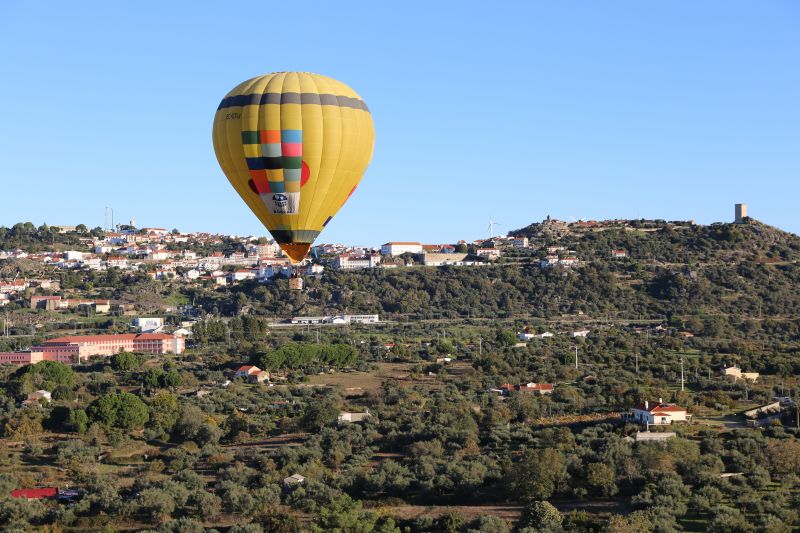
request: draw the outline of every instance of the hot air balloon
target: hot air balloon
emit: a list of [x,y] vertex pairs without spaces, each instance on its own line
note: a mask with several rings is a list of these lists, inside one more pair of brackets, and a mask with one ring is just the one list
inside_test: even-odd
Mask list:
[[371,159],[374,141],[374,129],[370,112],[360,96],[343,83],[322,75],[300,72],[279,72],[253,78],[240,84],[227,94],[218,107],[213,124],[213,142],[218,162],[231,184],[293,262],[301,261],[318,235],[353,193]]

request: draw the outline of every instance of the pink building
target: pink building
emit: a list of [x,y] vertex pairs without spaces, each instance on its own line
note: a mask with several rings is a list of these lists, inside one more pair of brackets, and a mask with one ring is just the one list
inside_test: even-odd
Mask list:
[[41,346],[33,346],[29,351],[0,353],[0,364],[14,364],[18,365],[33,364],[42,361],[56,361],[68,364],[80,361],[84,361],[93,356],[109,356],[124,351],[161,355],[169,353],[181,354],[185,349],[185,342],[182,336],[158,333],[76,336],[62,337],[45,341]]
[[160,333],[141,333],[139,334],[97,335],[87,336],[71,336],[52,339],[44,343],[45,347],[55,349],[59,347],[77,346],[79,359],[83,360],[92,356],[109,356],[122,351],[157,354],[175,353],[180,354],[185,350],[184,337]]

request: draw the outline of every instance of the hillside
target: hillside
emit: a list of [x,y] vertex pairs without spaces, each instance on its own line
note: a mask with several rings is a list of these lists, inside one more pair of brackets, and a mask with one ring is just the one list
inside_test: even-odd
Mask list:
[[[657,319],[719,316],[730,322],[751,318],[784,321],[800,317],[800,237],[754,221],[744,225],[679,226],[667,223],[642,227],[572,228],[555,239],[544,224],[535,224],[511,233],[530,237],[531,249],[506,249],[502,258],[491,266],[473,267],[370,269],[359,271],[326,271],[321,279],[308,278],[305,292],[288,294],[284,282],[266,286],[253,283],[211,293],[204,291],[193,295],[206,308],[230,309],[236,300],[247,299],[256,312],[281,317],[339,312],[378,313],[389,318],[401,316],[423,318],[494,318],[535,317],[547,319],[576,314],[609,319]],[[541,268],[539,261],[547,255],[546,246],[564,247],[564,254],[574,251],[581,264],[573,268]],[[609,255],[614,248],[628,251],[628,258],[614,260]]]

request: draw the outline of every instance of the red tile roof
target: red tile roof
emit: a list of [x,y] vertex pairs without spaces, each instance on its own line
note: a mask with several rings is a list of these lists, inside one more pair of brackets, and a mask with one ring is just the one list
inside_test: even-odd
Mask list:
[[667,404],[655,402],[646,407],[642,403],[634,407],[635,411],[636,410],[646,411],[651,413],[660,412],[685,412],[686,408],[682,408],[673,404]]
[[141,333],[139,334],[115,334],[97,335],[75,336],[68,336],[56,338],[44,341],[44,345],[53,344],[78,344],[94,342],[113,342],[143,340],[165,340],[174,338],[173,335],[161,333]]

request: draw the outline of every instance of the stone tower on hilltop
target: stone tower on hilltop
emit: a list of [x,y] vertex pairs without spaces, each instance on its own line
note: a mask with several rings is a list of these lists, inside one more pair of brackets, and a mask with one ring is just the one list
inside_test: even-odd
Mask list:
[[735,223],[739,224],[743,224],[744,220],[747,216],[747,204],[739,203],[735,205]]

